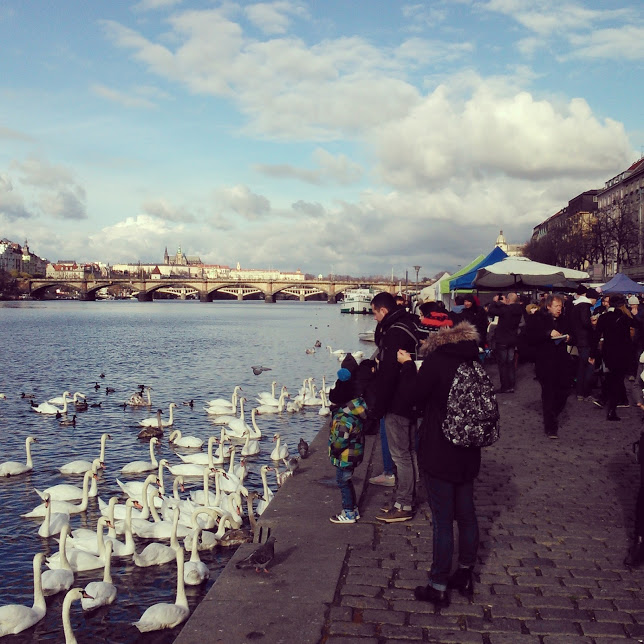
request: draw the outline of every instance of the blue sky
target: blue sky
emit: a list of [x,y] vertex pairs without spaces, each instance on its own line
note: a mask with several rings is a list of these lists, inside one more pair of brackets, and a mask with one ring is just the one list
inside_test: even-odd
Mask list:
[[151,0],[84,3],[68,0],[53,3],[6,0],[0,5],[0,237],[29,242],[33,251],[51,260],[73,258],[82,261],[160,261],[165,247],[200,256],[205,262],[321,273],[402,274],[418,263],[422,276],[453,269],[490,250],[500,228],[510,243],[525,242],[534,227],[584,190],[598,188],[641,156],[643,146],[644,10],[641,1],[455,0],[409,3],[392,1],[228,2],[201,0]]

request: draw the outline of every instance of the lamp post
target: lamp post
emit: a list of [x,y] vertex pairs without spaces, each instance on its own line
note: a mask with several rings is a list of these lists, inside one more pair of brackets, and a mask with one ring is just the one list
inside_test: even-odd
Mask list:
[[421,266],[417,265],[413,265],[415,266],[413,267],[416,272],[416,285],[417,295],[418,293],[418,289],[419,283],[418,285],[419,279],[419,277],[418,277]]

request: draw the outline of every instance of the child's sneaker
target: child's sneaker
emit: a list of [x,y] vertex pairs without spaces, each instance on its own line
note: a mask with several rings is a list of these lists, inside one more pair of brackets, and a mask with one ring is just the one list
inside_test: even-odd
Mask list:
[[350,511],[343,510],[342,512],[334,516],[330,517],[330,522],[338,524],[352,524],[356,523],[356,516],[354,512]]

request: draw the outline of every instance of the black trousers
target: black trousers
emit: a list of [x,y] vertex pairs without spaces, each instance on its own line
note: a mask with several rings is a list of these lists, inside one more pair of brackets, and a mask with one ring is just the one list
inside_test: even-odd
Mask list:
[[625,369],[620,370],[609,370],[606,374],[606,386],[608,402],[608,415],[615,413],[617,405],[628,401],[628,399],[624,383]]
[[571,387],[561,384],[561,379],[554,378],[540,380],[542,391],[541,395],[544,426],[545,434],[558,434],[558,418],[565,406],[568,395]]

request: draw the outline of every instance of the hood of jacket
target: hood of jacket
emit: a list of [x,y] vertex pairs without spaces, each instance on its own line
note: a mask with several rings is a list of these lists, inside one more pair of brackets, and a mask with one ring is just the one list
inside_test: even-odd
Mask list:
[[576,305],[584,303],[590,304],[592,307],[592,302],[587,297],[582,295],[575,300],[574,299],[573,305],[577,306]]
[[[472,342],[477,348],[480,340],[479,335],[474,325],[469,322],[462,322],[453,327],[444,327],[429,336],[422,344],[419,352],[421,356],[426,356],[440,348],[445,347],[458,352],[463,351],[464,355],[472,353]],[[463,342],[459,348],[455,346]],[[478,354],[478,347],[475,352]]]
[[342,411],[347,414],[363,419],[367,418],[367,410],[365,401],[362,397],[358,397],[353,399],[348,402],[342,407]]

